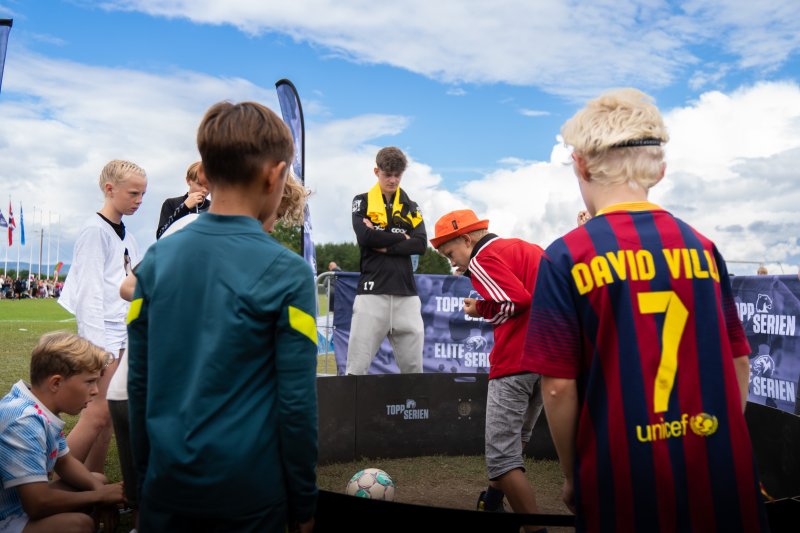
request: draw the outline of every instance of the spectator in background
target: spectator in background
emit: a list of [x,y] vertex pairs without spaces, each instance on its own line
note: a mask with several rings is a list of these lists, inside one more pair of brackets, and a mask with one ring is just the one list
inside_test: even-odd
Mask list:
[[[329,298],[328,309],[331,313],[334,309],[334,291],[335,275],[332,279],[328,281],[329,285]],[[328,266],[328,272],[341,272],[342,270],[335,261],[331,261]]]
[[768,275],[768,270],[764,265],[760,265],[757,270],[757,275]]
[[207,183],[204,178],[200,179],[199,169],[200,165],[199,160],[188,167],[185,179],[189,189],[184,195],[165,200],[162,205],[156,238],[160,239],[164,233],[173,223],[191,213],[197,214],[207,211],[212,201],[208,197],[209,192]]

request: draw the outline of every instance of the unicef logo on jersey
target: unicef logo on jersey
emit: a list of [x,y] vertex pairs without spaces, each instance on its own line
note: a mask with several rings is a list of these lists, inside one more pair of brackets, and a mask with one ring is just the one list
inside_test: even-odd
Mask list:
[[706,437],[715,433],[718,427],[718,420],[716,416],[703,412],[690,418],[690,428],[698,436]]

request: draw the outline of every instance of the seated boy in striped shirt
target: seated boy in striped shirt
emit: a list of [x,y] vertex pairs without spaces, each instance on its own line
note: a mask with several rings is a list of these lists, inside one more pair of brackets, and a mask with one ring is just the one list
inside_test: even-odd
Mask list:
[[[66,531],[94,531],[98,525],[88,513],[94,505],[105,506],[110,521],[104,524],[107,530],[114,530],[117,514],[116,504],[124,502],[122,483],[105,484],[102,474],[94,474],[70,454],[63,431],[64,421],[58,417],[62,413],[77,415],[98,393],[98,380],[110,360],[110,355],[90,342],[74,334],[63,332],[56,332],[43,335],[31,355],[30,386],[20,379],[0,402],[0,529],[3,533]],[[58,481],[50,482],[54,471],[59,477]]]

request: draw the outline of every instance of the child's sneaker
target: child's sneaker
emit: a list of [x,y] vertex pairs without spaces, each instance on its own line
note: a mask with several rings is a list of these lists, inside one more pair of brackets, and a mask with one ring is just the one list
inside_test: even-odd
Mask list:
[[500,512],[506,512],[501,499],[499,506],[495,508],[486,508],[486,491],[482,491],[479,496],[477,504],[477,511]]

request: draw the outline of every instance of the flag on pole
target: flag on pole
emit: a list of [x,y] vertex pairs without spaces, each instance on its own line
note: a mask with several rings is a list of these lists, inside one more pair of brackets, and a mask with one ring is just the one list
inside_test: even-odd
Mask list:
[[0,87],[2,86],[2,82],[7,46],[8,37],[13,23],[13,19],[0,19]]
[[24,220],[24,214],[22,205],[20,203],[20,228],[21,232],[20,237],[20,244],[25,247],[25,241]]
[[10,248],[13,243],[13,231],[16,227],[16,225],[13,214],[13,210],[12,205],[9,199],[9,209],[8,232],[8,244]]
[[[295,153],[292,166],[295,175],[300,181],[305,186],[304,167],[304,125],[303,114],[298,93],[293,83],[285,78],[276,82],[276,89],[283,119],[290,129],[294,141]],[[315,250],[312,238],[312,228],[308,203],[306,203],[304,210],[304,222],[301,234],[301,248],[303,252],[303,257],[310,266],[316,277],[316,261]]]
[[54,271],[54,279],[57,280],[58,280],[58,276],[61,269],[63,265],[63,262],[59,261],[56,265]]
[[0,208],[0,227],[8,227],[8,224],[5,218],[2,213],[2,211]]

